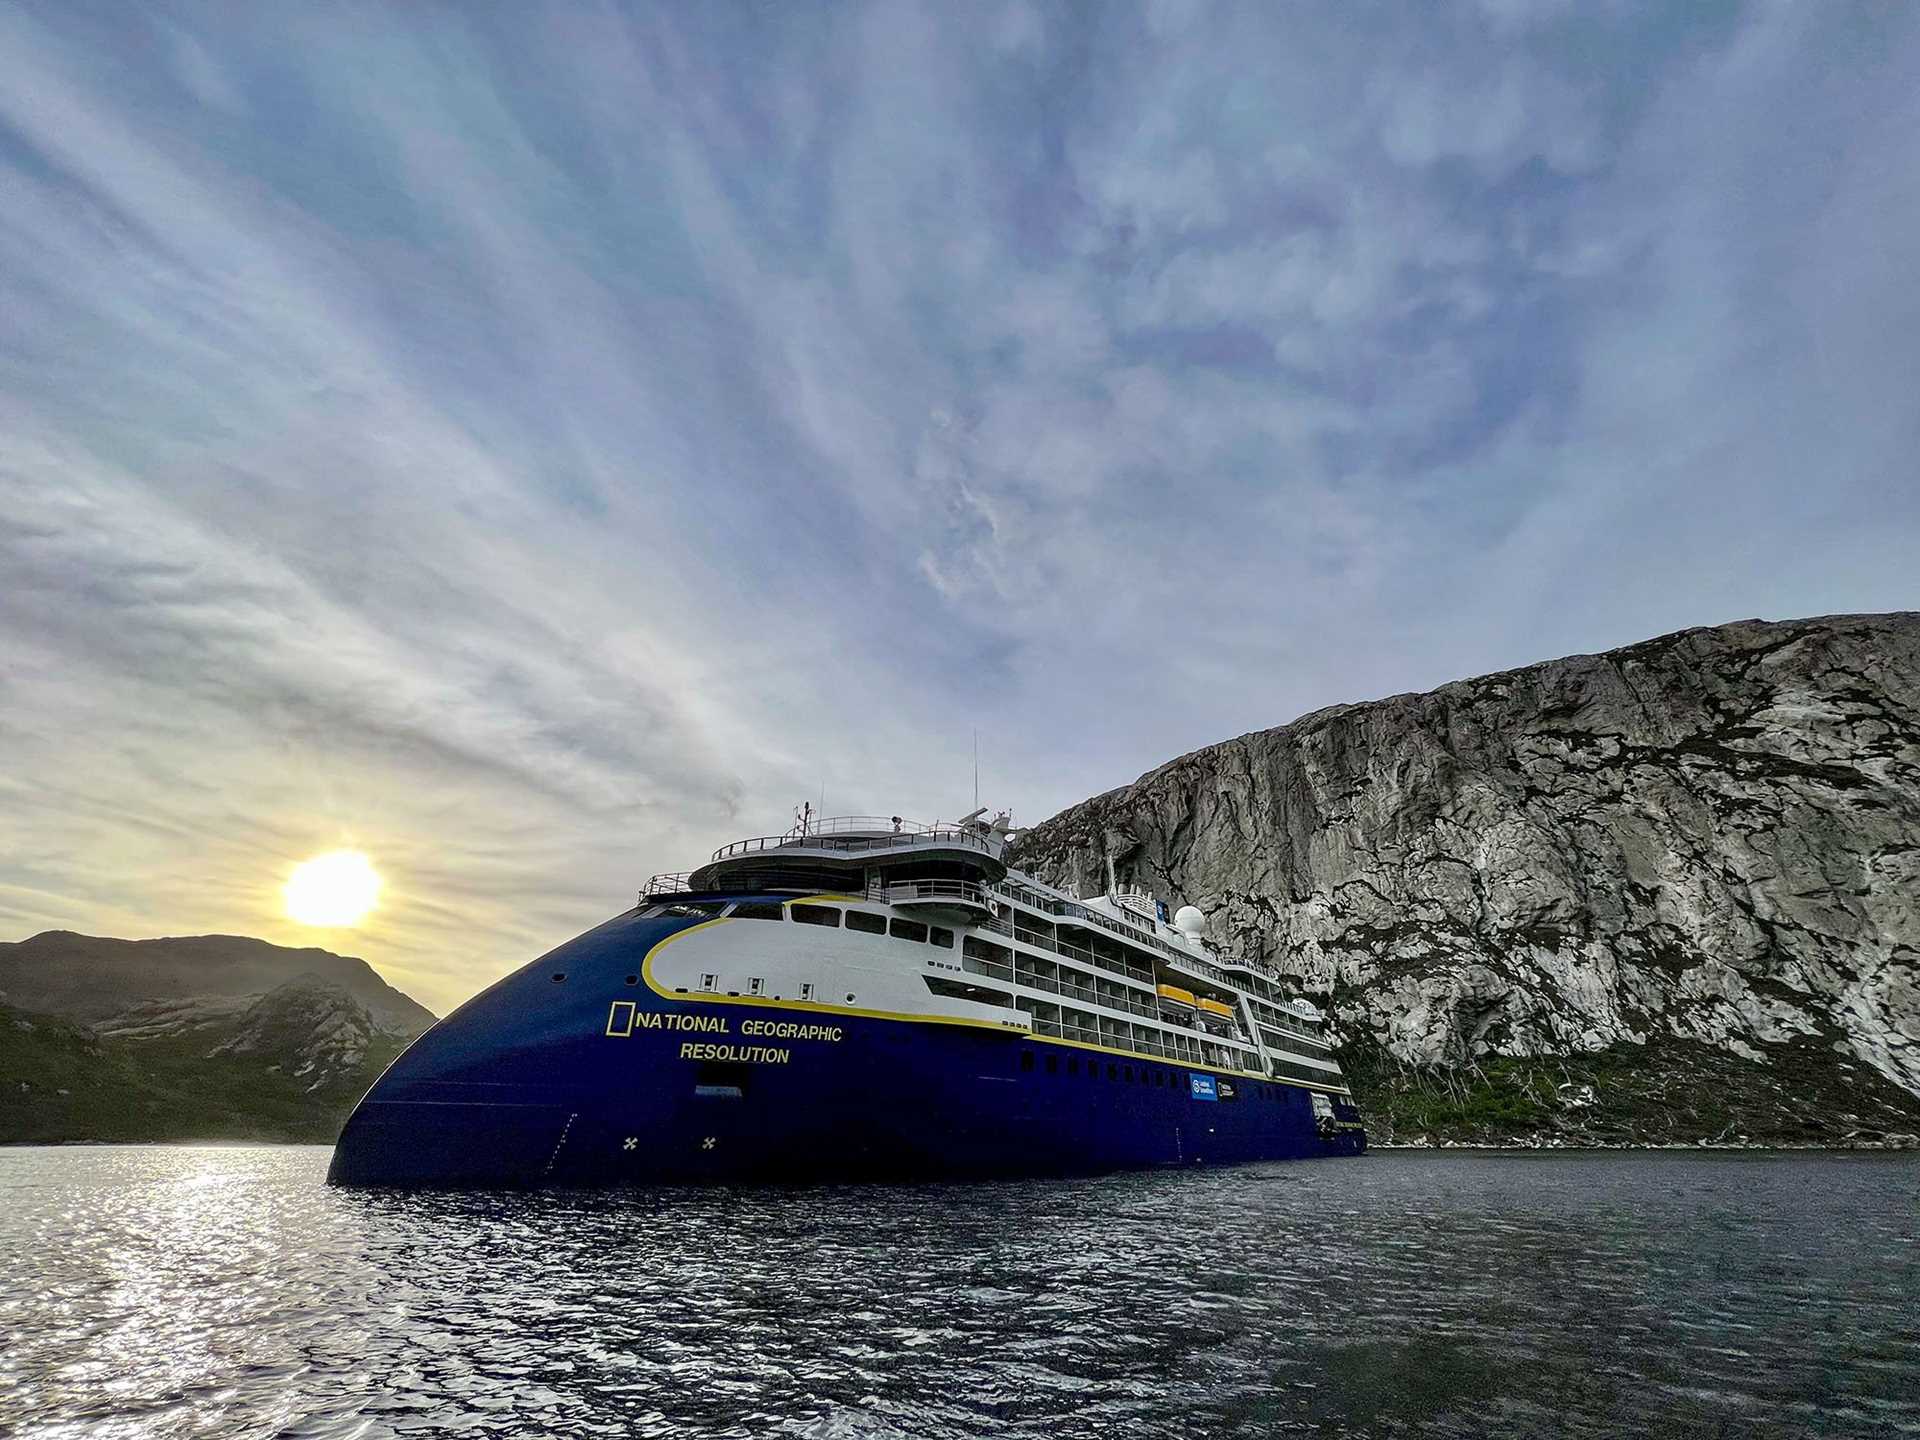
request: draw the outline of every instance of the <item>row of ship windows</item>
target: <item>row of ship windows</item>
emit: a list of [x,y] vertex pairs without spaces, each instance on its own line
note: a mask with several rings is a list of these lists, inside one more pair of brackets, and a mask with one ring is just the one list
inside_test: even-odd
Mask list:
[[[1119,1083],[1179,1088],[1181,1073],[1152,1066],[1106,1061],[1104,1065],[1105,1079]],[[1284,1093],[1280,1088],[1254,1082],[1237,1082],[1220,1077],[1217,1081],[1218,1098],[1230,1101],[1241,1097],[1239,1086],[1244,1085],[1246,1097],[1268,1103],[1278,1102]],[[1082,1074],[1079,1056],[1070,1054],[1064,1057],[1064,1073],[1070,1077]],[[1046,1074],[1060,1074],[1063,1067],[1063,1056],[1049,1054],[1044,1057]],[[1103,1062],[1089,1057],[1084,1068],[1086,1079],[1099,1080]],[[1023,1073],[1036,1070],[1036,1053],[1031,1050],[1021,1051],[1020,1067]]]
[[[856,932],[882,935],[949,948],[954,946],[954,932],[949,929],[897,917],[891,919],[864,911],[848,910],[844,912],[845,927]],[[843,911],[834,907],[811,904],[741,901],[733,905],[729,918],[781,922],[790,914],[793,922],[835,928],[841,926]],[[709,902],[682,902],[662,906],[654,913],[688,918],[698,915],[720,915],[725,905]]]

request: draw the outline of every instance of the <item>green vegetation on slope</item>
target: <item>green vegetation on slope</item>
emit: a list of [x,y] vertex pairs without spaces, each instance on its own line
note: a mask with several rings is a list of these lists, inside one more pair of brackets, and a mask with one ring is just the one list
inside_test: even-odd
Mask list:
[[1384,1143],[1686,1145],[1702,1143],[1800,1146],[1875,1144],[1894,1136],[1920,1134],[1920,1100],[1893,1085],[1863,1062],[1835,1057],[1810,1045],[1774,1045],[1760,1062],[1695,1042],[1665,1039],[1642,1046],[1618,1045],[1595,1053],[1537,1057],[1488,1057],[1471,1067],[1414,1067],[1398,1064],[1376,1045],[1348,1045],[1340,1057],[1373,1137]]
[[214,1055],[209,1053],[235,1032],[239,1019],[164,1038],[135,1040],[106,1039],[68,1021],[0,1006],[0,1142],[227,1140],[333,1142],[351,1107],[406,1044],[404,1038],[376,1033],[358,1067],[312,1090],[272,1053]]

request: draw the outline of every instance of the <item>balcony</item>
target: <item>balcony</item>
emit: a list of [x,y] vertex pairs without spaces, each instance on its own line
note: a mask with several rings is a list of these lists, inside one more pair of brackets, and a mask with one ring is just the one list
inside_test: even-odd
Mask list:
[[870,898],[883,901],[899,910],[956,925],[972,924],[991,917],[993,909],[988,893],[982,886],[964,881],[940,879],[895,882],[869,887]]

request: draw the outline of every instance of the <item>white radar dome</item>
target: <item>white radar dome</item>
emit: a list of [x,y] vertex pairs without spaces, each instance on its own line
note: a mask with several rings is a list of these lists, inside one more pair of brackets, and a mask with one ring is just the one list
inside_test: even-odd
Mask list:
[[1176,913],[1173,920],[1174,927],[1190,938],[1197,940],[1203,935],[1207,917],[1196,907],[1189,905],[1180,908]]

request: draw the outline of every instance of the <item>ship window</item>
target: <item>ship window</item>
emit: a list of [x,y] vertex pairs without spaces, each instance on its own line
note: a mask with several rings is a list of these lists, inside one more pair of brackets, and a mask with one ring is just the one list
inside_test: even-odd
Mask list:
[[881,916],[850,909],[846,914],[846,924],[847,928],[865,933],[884,934],[886,929],[886,920]]
[[928,928],[924,923],[894,917],[890,923],[890,932],[893,937],[923,943],[927,940]]
[[1302,1080],[1336,1084],[1340,1083],[1338,1073],[1276,1059],[1269,1061],[1273,1074],[1281,1076],[1287,1076]]
[[1067,1075],[1078,1075],[1078,1056],[1069,1056],[1067,1062]]
[[742,902],[735,905],[731,913],[732,918],[780,921],[784,918],[784,906],[776,902]]
[[1165,1073],[1156,1069],[1153,1072],[1153,1082],[1156,1087],[1164,1087],[1165,1081]]
[[629,986],[637,985],[638,979],[637,975],[631,974],[625,977],[625,984]]
[[1001,1007],[1012,1007],[1012,997],[1001,991],[933,976],[922,976],[930,993],[948,998],[963,999]]
[[815,990],[815,986],[813,982],[802,982],[800,989],[800,999],[804,1001],[810,1001],[814,998]]
[[1034,1056],[1032,1051],[1024,1051],[1021,1055],[1021,1070],[1025,1072],[1031,1072],[1034,1068]]
[[840,910],[826,906],[794,904],[791,908],[792,919],[798,923],[837,927],[840,923]]
[[694,918],[705,918],[718,915],[725,907],[724,902],[679,902],[660,906],[655,913],[661,917]]
[[952,948],[954,941],[954,931],[940,927],[932,927],[930,933],[930,942],[936,946],[944,948]]
[[765,980],[761,977],[751,977],[749,984],[749,995],[759,996],[764,994]]
[[1117,1067],[1113,1062],[1108,1062],[1106,1066],[1106,1073],[1109,1081],[1116,1080],[1118,1072]]
[[1122,1066],[1122,1078],[1124,1083],[1132,1083],[1134,1078],[1133,1070],[1131,1066]]
[[1057,1074],[1059,1070],[1059,1057],[1054,1055],[1048,1055],[1046,1062],[1046,1069],[1048,1074]]
[[700,981],[700,990],[709,993],[717,991],[718,987],[718,974],[702,973]]

